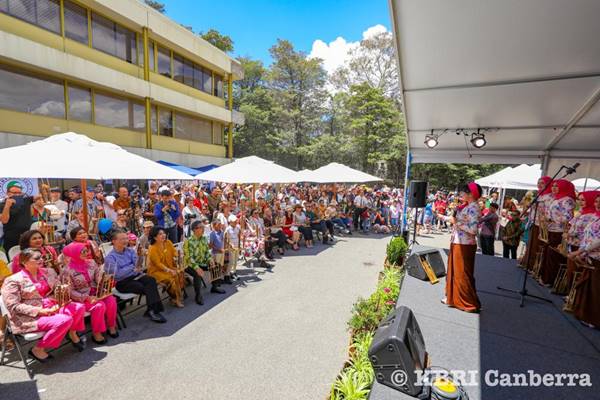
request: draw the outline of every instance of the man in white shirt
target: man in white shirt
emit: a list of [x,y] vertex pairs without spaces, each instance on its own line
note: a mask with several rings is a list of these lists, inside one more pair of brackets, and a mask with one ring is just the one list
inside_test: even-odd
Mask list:
[[368,199],[364,196],[364,192],[362,188],[357,188],[357,194],[353,200],[354,208],[353,223],[355,231],[358,231],[359,227],[362,227],[361,215],[365,210],[368,205]]
[[232,280],[238,280],[237,272],[237,265],[240,253],[241,231],[236,215],[230,215],[228,219],[229,224],[225,230],[225,249],[228,254],[228,264],[227,271]]
[[60,216],[52,221],[55,228],[56,233],[63,237],[65,233],[66,229],[67,221],[66,216],[68,209],[68,203],[61,199],[61,189],[57,187],[50,188],[50,200],[52,204],[56,206],[56,208],[60,210]]

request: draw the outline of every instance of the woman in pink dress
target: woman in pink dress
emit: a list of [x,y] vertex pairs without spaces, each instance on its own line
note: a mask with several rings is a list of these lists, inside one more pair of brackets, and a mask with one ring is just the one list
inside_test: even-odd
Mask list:
[[71,298],[73,301],[83,305],[90,314],[91,318],[92,336],[92,341],[97,344],[103,344],[107,341],[102,334],[108,330],[108,334],[114,338],[118,337],[117,326],[116,328],[117,305],[114,296],[110,295],[98,299],[96,291],[101,277],[102,271],[94,261],[89,258],[89,248],[86,243],[73,242],[64,248],[63,254],[69,258],[68,263],[63,270],[63,275],[71,284]]
[[1,289],[2,297],[8,311],[9,322],[12,330],[15,334],[21,334],[33,332],[44,332],[44,335],[29,352],[30,356],[40,362],[45,362],[52,357],[46,350],[58,347],[67,333],[74,347],[81,352],[85,347],[85,343],[80,338],[76,331],[85,331],[84,318],[85,309],[82,304],[71,302],[61,306],[50,296],[58,282],[56,273],[51,269],[43,268],[43,257],[38,249],[25,249],[20,254],[20,270],[6,279]]

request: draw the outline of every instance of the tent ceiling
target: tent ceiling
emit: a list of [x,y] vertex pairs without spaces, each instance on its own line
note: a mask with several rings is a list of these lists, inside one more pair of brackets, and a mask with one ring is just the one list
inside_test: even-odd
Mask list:
[[[600,35],[600,1],[592,0],[390,0],[390,4],[400,69],[400,80],[410,149],[414,162],[463,162],[530,163],[539,162],[546,152],[551,157],[600,158],[600,46],[597,39]],[[455,133],[457,128],[469,131],[487,127],[485,148],[478,150]],[[427,149],[423,141],[433,128],[435,134],[443,133],[436,149]]]

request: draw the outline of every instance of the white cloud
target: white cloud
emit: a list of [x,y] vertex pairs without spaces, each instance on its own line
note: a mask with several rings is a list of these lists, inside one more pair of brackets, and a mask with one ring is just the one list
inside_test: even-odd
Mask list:
[[[351,42],[346,41],[343,37],[337,37],[336,39],[328,44],[319,39],[315,40],[313,43],[309,58],[321,58],[325,69],[328,73],[332,73],[346,62],[348,58],[348,52],[359,45],[359,41]],[[387,28],[380,24],[368,28],[362,34],[362,38],[367,39],[381,33],[388,32]]]

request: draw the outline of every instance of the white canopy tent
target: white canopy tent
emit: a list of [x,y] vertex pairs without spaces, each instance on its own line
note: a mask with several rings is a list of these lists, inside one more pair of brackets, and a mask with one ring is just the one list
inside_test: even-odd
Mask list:
[[297,182],[313,182],[314,176],[314,171],[309,169],[304,169],[302,170],[297,172]]
[[312,171],[312,178],[311,182],[322,183],[362,183],[383,181],[380,178],[349,167],[338,163],[331,163]]
[[[578,162],[582,164],[573,178],[600,175],[600,46],[596,45],[600,32],[600,2],[595,0],[454,0],[389,0],[400,71],[400,86],[408,137],[408,147],[412,163],[497,163],[501,164],[540,163],[550,176],[562,165]],[[479,129],[486,134],[487,145],[479,150],[470,144],[471,134]],[[438,139],[438,145],[431,150],[424,144],[425,136],[433,133]]]
[[513,168],[511,167],[507,167],[488,176],[480,178],[474,181],[483,187],[499,187],[499,182],[502,182],[505,178],[505,176],[509,175]]
[[233,183],[289,183],[297,181],[297,172],[256,156],[249,156],[251,157],[240,158],[229,164],[224,165],[206,172],[198,174],[195,179],[218,182]]
[[[129,152],[114,144],[105,142],[99,142],[77,133],[69,132],[51,136],[45,139],[28,143],[24,145],[0,149],[0,177],[29,178],[92,179],[150,179],[191,180],[190,176],[184,173]],[[53,156],[50,161],[49,155]]]

